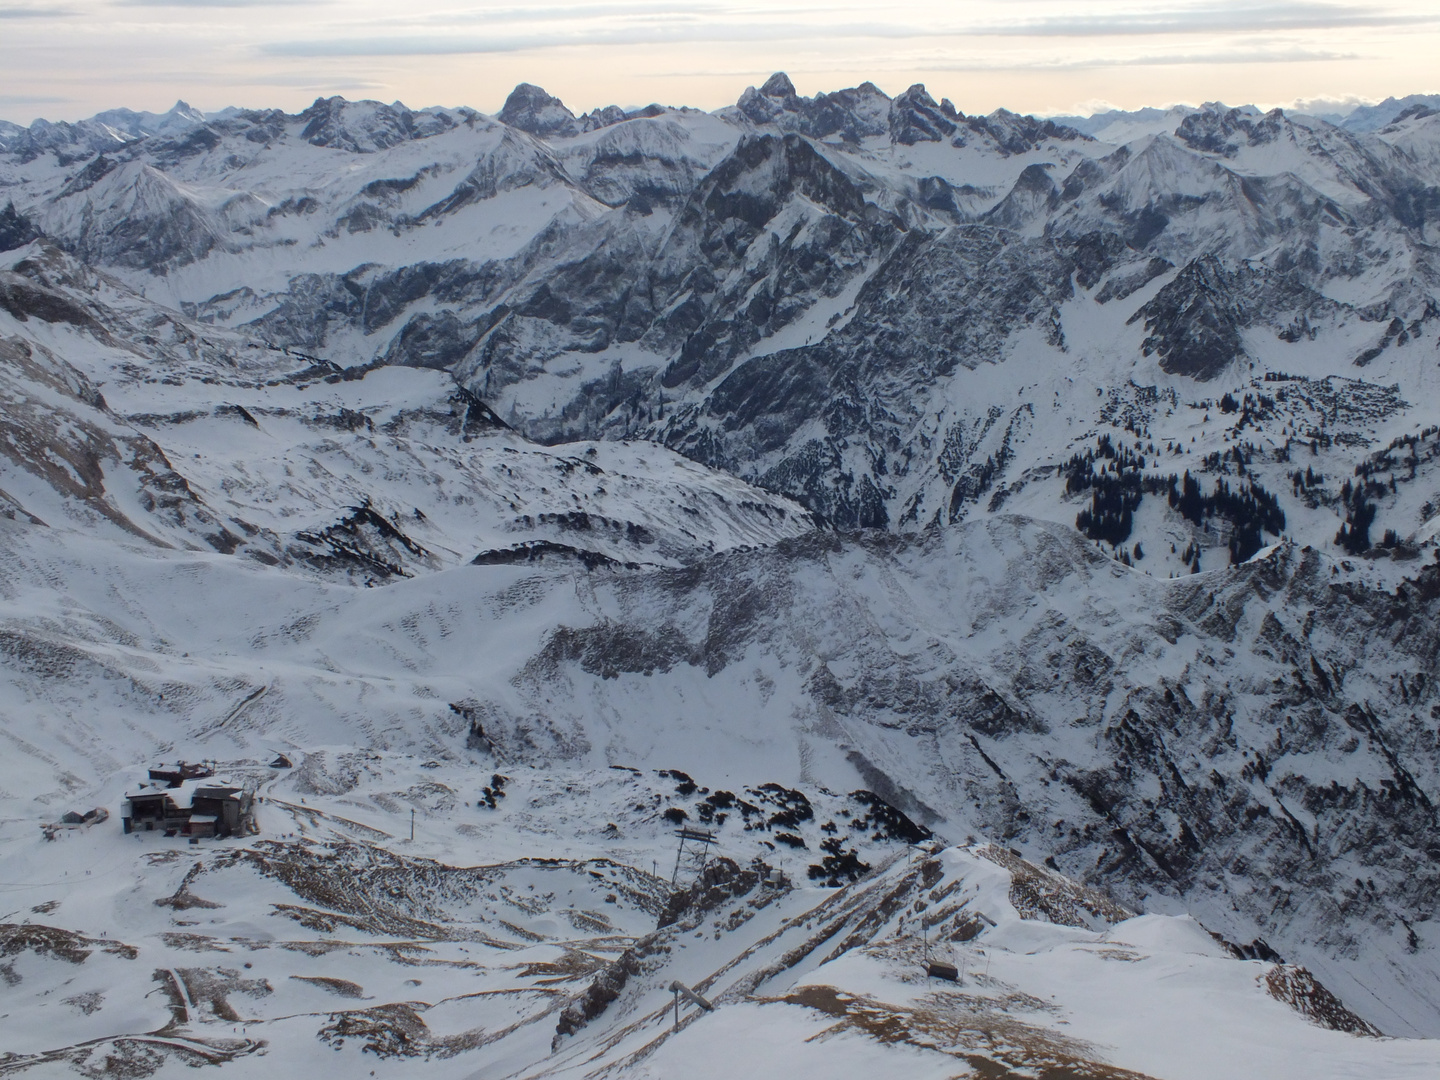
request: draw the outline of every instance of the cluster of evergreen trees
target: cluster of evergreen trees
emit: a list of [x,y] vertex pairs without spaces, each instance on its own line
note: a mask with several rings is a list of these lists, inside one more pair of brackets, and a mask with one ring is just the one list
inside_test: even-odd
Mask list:
[[1316,473],[1312,467],[1308,466],[1303,472],[1297,469],[1291,475],[1293,492],[1297,495],[1315,488],[1322,488],[1326,479],[1324,473]]
[[1243,488],[1232,489],[1225,479],[1217,477],[1212,494],[1203,495],[1198,481],[1187,470],[1183,478],[1169,477],[1168,503],[1185,518],[1204,527],[1210,518],[1219,517],[1232,525],[1229,547],[1232,564],[1246,561],[1263,546],[1262,533],[1267,532],[1278,537],[1285,529],[1286,519],[1277,497],[1252,480]]
[[[1108,435],[1100,436],[1095,450],[1072,456],[1063,468],[1067,494],[1091,493],[1090,505],[1078,513],[1075,526],[1091,539],[1104,541],[1116,549],[1129,538],[1133,529],[1133,517],[1145,494],[1164,494],[1170,506],[1195,525],[1207,528],[1212,517],[1231,524],[1229,549],[1232,563],[1245,562],[1263,546],[1263,533],[1279,537],[1286,527],[1286,518],[1277,498],[1251,479],[1233,488],[1225,477],[1217,478],[1210,493],[1203,493],[1199,481],[1187,470],[1182,476],[1145,476],[1146,458],[1138,446],[1135,450],[1115,445]],[[1233,457],[1243,476],[1243,459],[1237,450]]]
[[[1087,490],[1092,492],[1091,505],[1077,516],[1076,527],[1091,539],[1102,540],[1117,548],[1130,536],[1133,526],[1133,513],[1140,506],[1146,481],[1143,475],[1146,459],[1143,453],[1116,446],[1106,433],[1098,438],[1096,450],[1072,456],[1064,467],[1067,494],[1078,494]],[[1102,464],[1098,472],[1094,466],[1098,459]]]
[[1341,500],[1346,509],[1346,518],[1335,538],[1335,543],[1351,554],[1359,554],[1371,548],[1370,531],[1378,509],[1369,496],[1385,491],[1385,487],[1372,481],[1353,484],[1347,480],[1341,487]]

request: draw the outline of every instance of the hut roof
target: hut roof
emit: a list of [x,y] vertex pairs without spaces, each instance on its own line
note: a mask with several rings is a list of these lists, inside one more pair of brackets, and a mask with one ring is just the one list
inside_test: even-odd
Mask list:
[[168,798],[177,809],[190,809],[196,797],[215,799],[220,798],[241,799],[241,792],[239,788],[224,781],[216,781],[212,778],[186,780],[176,787],[144,787],[140,790],[126,795],[127,800],[161,797]]

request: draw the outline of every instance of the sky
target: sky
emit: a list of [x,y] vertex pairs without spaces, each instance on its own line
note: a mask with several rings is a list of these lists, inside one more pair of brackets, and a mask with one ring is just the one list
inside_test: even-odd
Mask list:
[[898,5],[877,0],[493,0],[0,0],[0,117],[25,124],[35,117],[74,120],[114,106],[164,112],[179,98],[207,111],[233,105],[299,110],[321,95],[403,101],[412,107],[466,105],[494,113],[518,81],[540,84],[577,112],[609,104],[666,104],[718,108],[778,70],[785,70],[803,95],[871,80],[892,95],[919,81],[970,114],[1002,107],[1041,115],[1209,101],[1270,106],[1316,99],[1369,100],[1440,89],[1440,0],[1381,2],[1278,0],[913,0]]

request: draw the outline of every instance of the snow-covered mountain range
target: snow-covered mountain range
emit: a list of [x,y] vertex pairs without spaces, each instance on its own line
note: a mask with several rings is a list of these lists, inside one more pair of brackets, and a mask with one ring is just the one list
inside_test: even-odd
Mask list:
[[[775,1034],[745,1070],[779,1076],[805,1061],[918,1075],[1241,1076],[1261,1040],[1288,1048],[1264,1074],[1429,1076],[1439,1061],[1440,559],[1440,103],[1418,98],[1330,119],[1217,105],[1078,118],[967,115],[916,85],[893,99],[871,84],[806,99],[780,74],[726,109],[571,110],[536,86],[520,85],[498,115],[321,98],[307,111],[113,112],[0,132],[0,851],[1,1003],[0,1072],[291,1068],[451,1062],[456,1075],[680,1075],[758,1024]],[[118,804],[155,756],[216,759],[263,794],[260,837],[198,847],[98,826],[47,844],[35,824],[66,809]],[[671,893],[674,825],[714,828],[727,862],[689,892]],[[932,933],[975,984],[967,989],[913,984]],[[661,1035],[674,978],[721,1006]],[[1176,1041],[1145,1036],[1148,1002]],[[1055,972],[1104,988],[1078,998]]]
[[[537,87],[520,86],[499,115],[321,99],[299,116],[232,109],[207,119],[181,103],[166,116],[113,112],[75,125],[41,124],[0,134],[7,247],[39,237],[189,318],[351,367],[379,365],[442,369],[520,432],[541,442],[643,437],[792,497],[836,525],[911,528],[1010,511],[1073,522],[1090,501],[1089,535],[1158,574],[1223,564],[1281,536],[1328,546],[1346,522],[1369,521],[1352,545],[1423,534],[1436,510],[1433,486],[1396,460],[1425,459],[1423,403],[1435,393],[1435,220],[1440,117],[1417,99],[1376,132],[1352,131],[1316,119],[1217,106],[1101,116],[1093,132],[1003,112],[971,118],[915,86],[892,100],[871,84],[807,100],[780,74],[715,115],[686,109],[602,110],[578,118]],[[1187,471],[1205,507],[1176,512]]]

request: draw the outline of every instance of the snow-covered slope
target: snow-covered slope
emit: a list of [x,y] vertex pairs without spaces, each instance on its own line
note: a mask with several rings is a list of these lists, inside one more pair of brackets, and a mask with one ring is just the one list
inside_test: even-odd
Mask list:
[[1355,1008],[1387,1031],[1429,1030],[1440,998],[1427,913],[1436,884],[1430,864],[1437,765],[1427,667],[1434,652],[1435,567],[1413,563],[1345,564],[1285,546],[1246,566],[1167,583],[1112,563],[1070,530],[1014,518],[935,531],[917,539],[814,534],[673,569],[628,569],[576,559],[483,560],[369,590],[216,552],[139,548],[17,519],[6,528],[7,714],[24,716],[6,785],[13,799],[59,806],[149,752],[227,758],[283,746],[346,745],[407,750],[456,761],[478,753],[481,768],[680,768],[715,789],[769,783],[844,791],[867,787],[950,840],[992,835],[1106,886],[1137,907],[1191,911],[1234,941],[1259,940],[1314,969]]
[[466,561],[565,557],[673,565],[738,544],[768,543],[807,531],[811,520],[803,508],[647,443],[572,444],[560,450],[537,446],[507,428],[479,401],[440,372],[350,369],[199,324],[150,303],[50,246],[38,243],[18,252],[0,278],[8,309],[0,315],[7,403],[0,422],[10,466],[3,487],[13,512],[52,524],[112,525],[112,535],[182,548],[202,546],[271,564],[333,565],[369,581],[458,565]]
[[[317,750],[291,775],[262,776],[262,817],[282,838],[200,851],[140,833],[124,845],[90,830],[52,844],[10,836],[4,865],[30,908],[26,920],[0,923],[7,984],[0,991],[10,1036],[0,1064],[12,1075],[176,1075],[209,1065],[235,1077],[312,1070],[483,1077],[813,1075],[1076,1075],[1107,1078],[1429,1076],[1440,1064],[1436,1042],[1379,1038],[1300,967],[1244,955],[1187,917],[1135,916],[1111,900],[996,846],[875,845],[873,873],[835,890],[786,872],[794,853],[731,827],[724,854],[673,893],[667,877],[615,861],[621,852],[635,863],[669,861],[664,829],[652,816],[596,827],[613,802],[665,800],[652,773],[495,776],[498,810],[465,800],[474,781],[440,766],[371,753],[329,756]],[[551,805],[563,779],[573,820],[532,808]],[[928,963],[951,964],[956,979],[926,978]],[[34,879],[74,875],[86,883],[78,890]],[[704,1008],[672,993],[677,982],[702,998]],[[405,832],[410,808],[420,811],[413,840]]]
[[[1073,524],[1087,510],[1091,538],[1161,576],[1253,553],[1254,519],[1182,512],[1152,497],[1191,473],[1207,498],[1237,475],[1278,507],[1260,532],[1334,550],[1347,519],[1372,518],[1347,547],[1422,533],[1435,503],[1435,482],[1353,496],[1343,482],[1377,466],[1369,457],[1428,428],[1435,369],[1437,133],[1429,107],[1417,100],[1379,131],[1221,104],[1054,122],[1005,112],[971,117],[916,86],[891,99],[872,84],[806,99],[780,74],[718,114],[656,106],[575,116],[539,87],[520,86],[499,115],[322,99],[300,115],[234,110],[204,118],[179,105],[164,117],[111,113],[79,125],[42,125],[6,134],[0,168],[9,208],[0,229],[17,246],[38,234],[189,316],[352,367],[378,363],[449,371],[519,432],[546,442],[644,437],[784,493],[838,524],[911,527],[1014,509]],[[1127,480],[1128,526],[1095,526],[1125,510],[1065,464],[1139,437],[1146,464]],[[1343,384],[1376,407],[1354,425],[1316,405]],[[1310,480],[1294,483],[1297,448],[1311,445]]]
[[[891,99],[871,84],[805,99],[780,75],[716,114],[659,106],[576,115],[538,87],[520,86],[500,115],[323,98],[305,112],[115,113],[0,136],[0,894],[17,900],[0,923],[0,1072],[140,1075],[209,1062],[229,1071],[441,1067],[466,1076],[852,1072],[1123,1077],[1430,1075],[1440,1023],[1433,902],[1437,889],[1440,366],[1435,238],[1440,130],[1422,105],[1372,134],[1283,113],[1216,106],[1076,128],[1001,111],[979,118],[914,87]],[[198,844],[118,833],[120,797],[157,758],[213,759],[262,796],[259,837]],[[714,830],[726,863],[696,888],[671,883],[676,824]],[[967,983],[923,984],[916,962],[938,937]],[[111,821],[45,841],[36,825],[99,804]],[[676,978],[720,1007],[666,1026]]]

